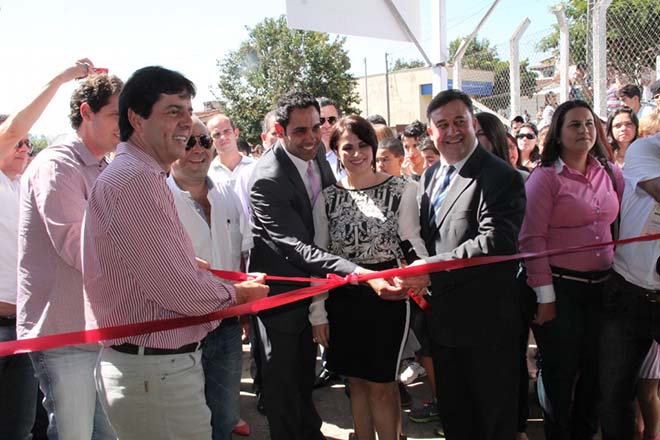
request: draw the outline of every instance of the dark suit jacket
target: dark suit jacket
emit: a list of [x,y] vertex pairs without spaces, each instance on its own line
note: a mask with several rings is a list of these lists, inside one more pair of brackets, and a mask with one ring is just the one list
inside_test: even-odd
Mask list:
[[[313,244],[314,230],[311,203],[300,174],[285,152],[283,144],[279,142],[258,161],[248,184],[254,236],[254,246],[250,255],[249,270],[274,275],[301,277],[323,277],[329,273],[345,275],[354,271],[357,266],[349,261],[326,252]],[[282,331],[298,332],[308,324],[308,309],[310,300],[306,300],[261,313],[260,316],[266,325],[270,325]],[[321,172],[322,185],[324,188],[334,183],[335,179],[325,156],[324,151],[320,148],[315,160]],[[268,282],[271,288],[270,295],[274,295],[305,286],[299,283]]]
[[[429,183],[441,166],[437,162],[425,172],[420,183],[421,201],[420,211],[421,233],[432,261],[436,261],[492,255],[506,255],[518,252],[517,240],[525,209],[525,196],[523,180],[518,172],[508,164],[488,152],[479,145],[457,175],[441,205],[438,225],[430,212],[430,194],[432,187]],[[485,266],[431,274],[432,295],[429,299],[432,305],[432,311],[429,321],[431,336],[436,343],[452,347],[469,346],[498,345],[508,341],[519,328],[520,311],[517,284],[515,280],[517,265],[516,261]]]

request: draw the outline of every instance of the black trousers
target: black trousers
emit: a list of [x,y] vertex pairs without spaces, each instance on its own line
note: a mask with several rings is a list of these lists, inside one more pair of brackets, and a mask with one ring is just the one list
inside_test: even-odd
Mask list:
[[604,306],[600,350],[600,371],[602,396],[601,417],[602,439],[607,440],[615,440],[632,439],[635,431],[635,415],[634,408],[639,370],[653,340],[660,341],[660,303],[648,301],[644,296],[643,290],[628,282],[615,272],[606,285],[604,291]]
[[518,335],[512,333],[509,343],[499,347],[447,347],[432,341],[431,346],[436,378],[438,405],[447,440],[510,440],[515,438],[518,417],[519,349]]
[[602,308],[602,296],[603,284],[588,284],[577,281],[555,278],[553,282],[556,295],[557,318],[541,326],[533,324],[533,329],[540,352],[539,373],[545,395],[539,394],[544,415],[544,425],[546,440],[573,440],[592,439],[598,429],[599,379],[598,351]]
[[265,408],[269,426],[271,440],[325,440],[320,430],[322,423],[312,400],[312,394],[315,377],[316,345],[312,340],[312,330],[309,324],[299,333],[290,333],[275,329],[262,322],[259,327],[264,357],[262,368],[262,382]]

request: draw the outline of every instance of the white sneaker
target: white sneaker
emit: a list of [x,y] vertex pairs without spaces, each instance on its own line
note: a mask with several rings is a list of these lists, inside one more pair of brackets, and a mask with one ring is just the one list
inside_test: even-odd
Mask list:
[[427,374],[424,368],[416,361],[411,361],[401,373],[399,377],[400,382],[407,385],[413,382],[419,377],[423,377]]

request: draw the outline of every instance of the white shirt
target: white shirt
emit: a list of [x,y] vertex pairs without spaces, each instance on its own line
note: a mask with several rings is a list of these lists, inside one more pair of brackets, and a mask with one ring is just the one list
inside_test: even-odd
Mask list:
[[655,106],[648,103],[641,103],[639,111],[637,112],[637,116],[638,120],[640,120],[646,116],[652,114],[653,114],[656,109],[656,107]]
[[249,225],[245,218],[238,196],[228,185],[216,184],[207,179],[209,188],[207,197],[211,206],[211,218],[210,225],[189,192],[181,190],[171,175],[167,179],[167,183],[172,191],[177,212],[181,221],[191,240],[197,257],[207,261],[215,269],[234,271],[240,271],[241,253],[250,250],[253,246],[252,236]]
[[[448,170],[447,166],[449,165],[445,158],[441,154],[440,160],[441,164],[435,172],[431,182],[429,184],[431,190],[428,194],[435,194],[437,186],[441,184]],[[455,170],[451,176],[449,184],[446,191],[449,191],[456,179],[456,177],[460,172],[462,168],[475,151],[478,145],[478,141],[476,139],[473,147],[465,157],[459,161],[453,164]],[[421,191],[418,191],[417,200],[418,204],[421,204],[421,198],[425,188],[424,181],[421,179],[420,184]],[[424,179],[425,173],[422,173],[422,179]]]
[[0,205],[2,208],[2,213],[0,216],[0,241],[2,244],[2,252],[0,252],[0,301],[8,303],[15,304],[17,295],[17,273],[18,251],[18,230],[20,178],[18,177],[12,181],[5,174],[0,171]]
[[254,159],[241,155],[241,159],[234,169],[232,170],[222,163],[219,156],[214,157],[209,170],[208,175],[214,183],[226,184],[233,188],[234,188],[236,180],[241,169],[252,163]]
[[346,172],[344,168],[338,170],[337,166],[338,162],[338,158],[333,150],[326,151],[326,158],[337,181],[339,181],[346,176]]
[[[626,162],[623,172],[625,186],[621,206],[621,215],[620,238],[624,239],[642,235],[646,232],[660,233],[660,231],[645,231],[647,222],[654,209],[660,209],[654,198],[637,185],[641,182],[650,180],[660,177],[660,133],[635,141],[626,152]],[[654,290],[660,290],[660,277],[656,272],[656,262],[660,255],[660,240],[634,243],[616,246],[613,266],[615,271],[621,275],[629,282],[643,288]]]
[[[305,186],[307,192],[311,201],[312,192],[309,180],[307,176],[307,172],[310,161],[305,161],[290,153],[288,151],[282,143],[283,149],[288,157],[292,161],[300,176]],[[322,184],[322,180],[320,170],[315,160],[312,159],[311,162],[313,164],[314,172],[319,176],[319,180]]]

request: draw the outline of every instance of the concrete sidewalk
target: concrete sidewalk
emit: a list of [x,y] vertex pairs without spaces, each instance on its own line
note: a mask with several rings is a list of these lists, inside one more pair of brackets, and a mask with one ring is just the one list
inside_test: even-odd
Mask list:
[[[352,432],[352,424],[348,399],[345,394],[343,384],[339,382],[313,391],[315,403],[323,421],[322,431],[328,440],[347,440],[350,432]],[[241,405],[241,417],[251,425],[252,433],[249,437],[241,437],[234,434],[234,439],[245,438],[251,440],[270,440],[266,417],[260,414],[256,408],[256,397],[252,392],[252,380],[249,373],[250,360],[249,347],[245,344],[242,380]],[[403,416],[403,430],[410,440],[424,440],[441,438],[433,434],[434,423],[419,424],[410,422],[406,411]],[[534,397],[530,395],[530,418],[528,422],[528,435],[530,440],[544,440],[542,420],[540,415],[540,411]],[[421,402],[430,398],[430,389],[425,379],[421,379],[408,386],[409,391],[413,398],[414,404],[421,406]]]

